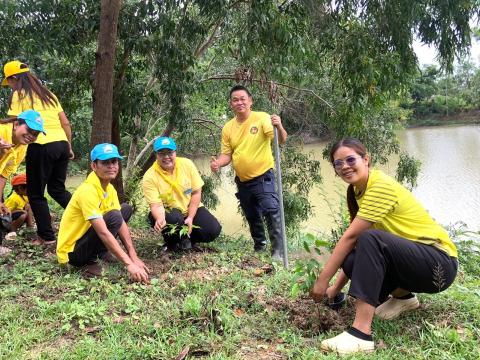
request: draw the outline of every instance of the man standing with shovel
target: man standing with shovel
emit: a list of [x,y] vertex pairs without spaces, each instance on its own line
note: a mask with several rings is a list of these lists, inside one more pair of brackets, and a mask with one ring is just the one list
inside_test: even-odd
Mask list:
[[238,85],[230,89],[229,104],[236,116],[224,125],[222,132],[222,138],[221,153],[218,158],[212,157],[211,164],[211,171],[217,172],[232,161],[236,175],[235,180],[238,190],[236,195],[249,225],[251,235],[254,241],[254,251],[263,251],[266,247],[266,240],[263,221],[265,217],[272,247],[272,258],[280,262],[283,257],[282,230],[279,199],[275,190],[274,161],[271,149],[271,142],[274,137],[274,125],[277,129],[279,143],[284,144],[288,135],[283,127],[279,116],[251,110],[253,102],[252,96],[246,87]]

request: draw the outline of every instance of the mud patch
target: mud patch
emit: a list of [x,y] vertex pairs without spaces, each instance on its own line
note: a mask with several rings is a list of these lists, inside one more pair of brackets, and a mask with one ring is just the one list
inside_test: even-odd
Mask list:
[[305,336],[311,336],[328,331],[332,330],[336,331],[343,330],[352,322],[354,315],[354,308],[348,303],[338,312],[330,309],[322,304],[316,303],[311,299],[305,296],[292,300],[276,296],[265,301],[266,305],[275,310],[284,312],[288,314],[289,319],[293,325],[304,332]]

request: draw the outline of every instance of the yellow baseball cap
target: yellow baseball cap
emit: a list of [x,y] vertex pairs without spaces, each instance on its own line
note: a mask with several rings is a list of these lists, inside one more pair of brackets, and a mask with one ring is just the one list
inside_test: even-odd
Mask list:
[[7,78],[14,75],[22,73],[29,72],[30,70],[27,65],[17,60],[16,60],[8,62],[4,66],[4,78],[2,81],[1,85],[4,86],[8,86]]

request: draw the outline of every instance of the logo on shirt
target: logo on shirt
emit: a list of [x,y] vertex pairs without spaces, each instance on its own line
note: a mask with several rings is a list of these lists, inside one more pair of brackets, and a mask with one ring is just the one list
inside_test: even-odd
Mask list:
[[250,129],[250,133],[254,135],[258,133],[258,127],[254,126],[253,125]]

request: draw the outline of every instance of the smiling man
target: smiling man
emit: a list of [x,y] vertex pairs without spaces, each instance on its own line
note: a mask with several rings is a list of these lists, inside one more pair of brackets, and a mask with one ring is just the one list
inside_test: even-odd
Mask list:
[[[144,175],[142,183],[144,195],[150,207],[149,221],[154,230],[162,233],[168,251],[187,250],[195,247],[196,243],[213,241],[221,233],[221,226],[217,220],[201,203],[201,191],[204,184],[197,169],[191,160],[176,156],[177,147],[175,141],[168,137],[159,137],[154,142],[153,149],[156,154],[156,161]],[[185,226],[186,233],[181,229]]]
[[[126,221],[131,217],[133,211],[131,206],[127,204],[120,205],[116,190],[110,183],[118,175],[121,157],[116,146],[112,144],[105,143],[96,145],[90,153],[92,171],[87,178],[74,193],[62,217],[58,234],[57,255],[59,263],[63,264],[68,263],[83,270],[86,277],[101,276],[102,268],[98,262],[98,258],[111,262],[118,260],[124,264],[132,279],[137,282],[148,283],[148,269],[145,265],[137,256]],[[117,234],[124,245],[123,249],[116,239]]]
[[278,115],[270,115],[264,112],[252,111],[253,99],[248,89],[240,84],[230,90],[229,101],[230,107],[236,116],[224,125],[222,132],[221,154],[216,158],[212,158],[211,165],[212,172],[218,172],[220,168],[232,163],[236,174],[235,180],[238,190],[236,194],[249,225],[251,235],[254,241],[254,251],[263,251],[266,247],[266,241],[263,219],[265,217],[272,247],[272,259],[280,261],[283,257],[280,214],[278,196],[275,190],[275,179],[273,171],[274,162],[272,154],[271,141],[274,137],[274,125],[278,130],[279,141],[282,145],[286,140],[287,134]]

